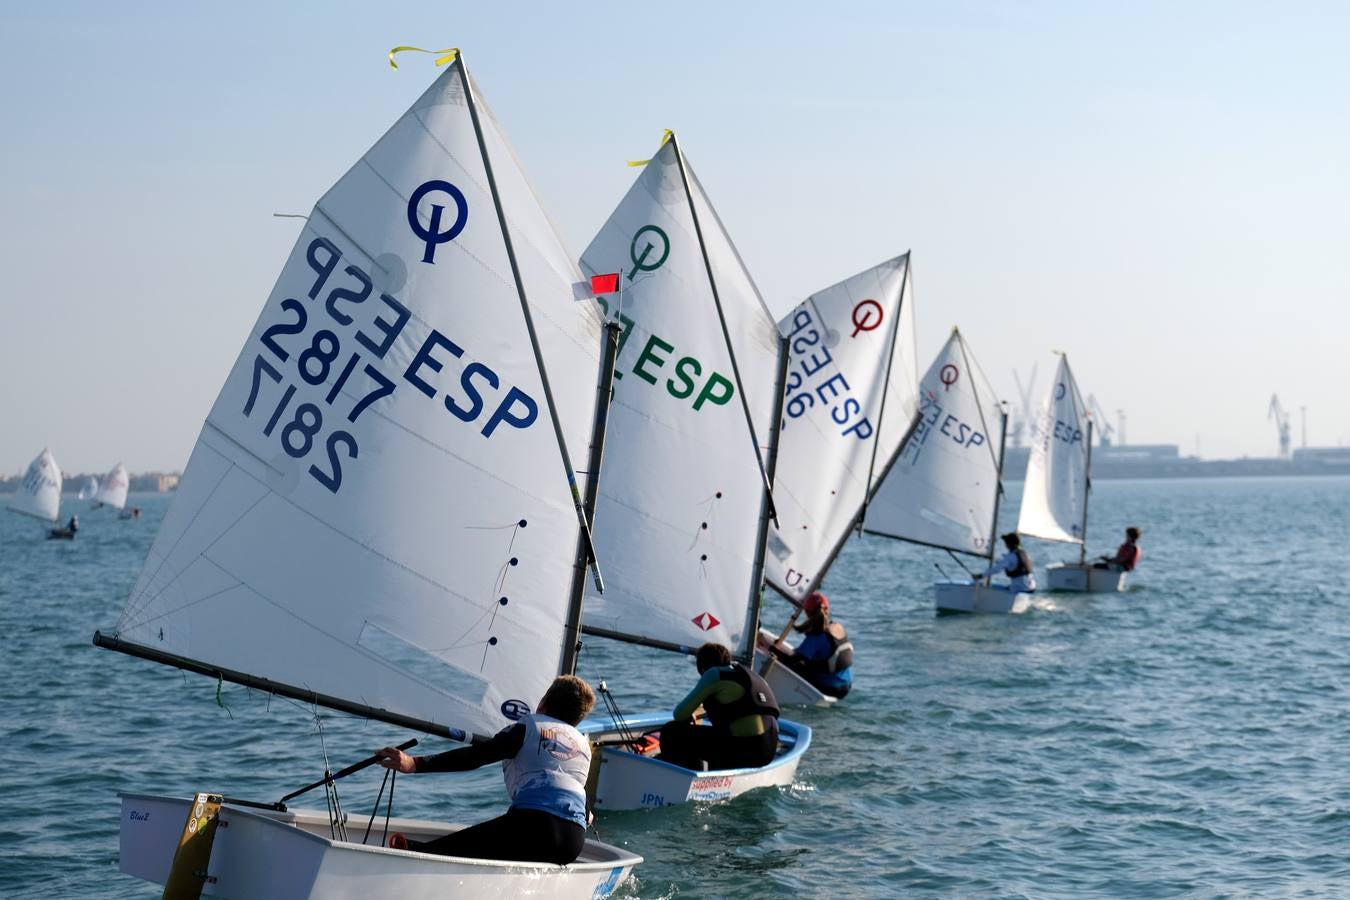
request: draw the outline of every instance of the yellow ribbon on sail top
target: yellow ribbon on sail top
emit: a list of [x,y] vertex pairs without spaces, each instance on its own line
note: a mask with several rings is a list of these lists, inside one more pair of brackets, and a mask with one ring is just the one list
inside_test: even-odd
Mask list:
[[[651,162],[651,158],[643,160],[628,161],[627,165],[630,167],[639,167],[644,166]],[[662,146],[674,136],[673,131],[669,129],[664,129],[660,147]]]
[[434,54],[444,54],[435,60],[435,66],[441,66],[451,62],[460,54],[459,48],[451,48],[436,50],[431,50],[410,46],[398,46],[389,51],[388,56],[391,67],[397,70],[398,66],[395,60],[395,55],[401,52],[410,51]]

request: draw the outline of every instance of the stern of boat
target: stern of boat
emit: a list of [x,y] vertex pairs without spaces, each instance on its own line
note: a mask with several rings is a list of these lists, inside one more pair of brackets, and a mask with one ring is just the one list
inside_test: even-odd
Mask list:
[[822,692],[795,671],[770,656],[765,648],[773,644],[776,636],[761,629],[761,640],[756,650],[753,665],[754,669],[762,674],[772,689],[776,698],[781,706],[796,705],[826,707],[833,705],[838,699]]
[[1065,562],[1053,564],[1047,567],[1046,574],[1047,589],[1051,591],[1103,593],[1124,591],[1127,579],[1127,572],[1107,569],[1099,569],[1091,566]]
[[[689,802],[713,802],[731,799],[747,791],[762,787],[790,785],[794,781],[799,761],[811,741],[811,728],[803,724],[780,719],[779,752],[772,763],[760,768],[702,771],[687,769],[653,757],[646,757],[617,746],[602,746],[599,752],[599,771],[596,779],[594,807],[598,812],[663,807]],[[612,739],[615,732],[602,721],[588,720],[580,727],[593,741]],[[641,731],[640,722],[665,719],[659,715],[634,717],[629,726]]]
[[1024,612],[1030,605],[1031,595],[968,582],[937,582],[935,586],[935,606],[938,614],[967,613],[1017,614]]

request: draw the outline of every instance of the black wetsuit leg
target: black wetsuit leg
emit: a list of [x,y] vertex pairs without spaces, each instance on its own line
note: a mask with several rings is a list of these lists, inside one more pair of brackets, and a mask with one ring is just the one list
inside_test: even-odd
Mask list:
[[409,841],[409,849],[419,852],[484,859],[543,862],[565,865],[576,860],[584,847],[585,829],[580,825],[542,811],[512,808],[501,816],[427,842]]
[[702,770],[702,762],[707,761],[711,769],[723,739],[713,728],[686,722],[671,721],[661,728],[661,748],[658,758],[671,764],[695,770]]
[[766,765],[773,760],[776,754],[778,741],[778,721],[776,717],[765,715],[764,720],[766,729],[763,734],[749,737],[731,737],[727,738],[713,768],[722,769],[759,767]]

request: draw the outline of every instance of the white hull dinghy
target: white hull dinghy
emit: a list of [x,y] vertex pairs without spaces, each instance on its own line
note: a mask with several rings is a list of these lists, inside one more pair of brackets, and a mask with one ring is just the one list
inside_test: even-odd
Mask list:
[[625,740],[625,735],[640,734],[662,725],[669,718],[656,713],[624,718],[622,729],[611,719],[587,719],[578,729],[601,746],[597,756],[598,774],[594,776],[594,808],[598,811],[626,810],[670,806],[688,802],[709,802],[729,800],[755,788],[790,785],[794,782],[799,762],[810,744],[812,731],[809,726],[779,718],[779,750],[774,760],[763,767],[696,771],[616,746],[603,746],[604,742]]
[[[95,632],[96,645],[301,702],[465,743],[479,743],[526,716],[556,677],[574,672],[586,570],[596,571],[588,530],[599,470],[617,329],[607,328],[597,303],[575,297],[581,278],[456,51],[447,69],[315,206],[212,410],[114,633]],[[341,812],[290,813],[227,801],[217,829],[195,806],[216,801],[198,793],[189,819],[182,799],[128,797],[123,822],[123,870],[153,880],[166,877],[165,859],[175,858],[167,896],[186,896],[189,889],[241,898],[605,896],[640,860],[595,843],[571,866],[441,857],[348,842]],[[453,826],[403,821],[394,827],[416,835],[446,834]],[[197,840],[203,828],[213,829],[213,847]]]
[[937,611],[941,614],[952,613],[991,613],[1014,614],[1026,611],[1030,606],[1031,594],[1013,591],[979,583],[961,582],[938,582],[935,586],[935,602]]
[[[953,328],[950,338],[920,381],[920,404],[917,423],[886,472],[867,513],[863,531],[939,549],[993,561],[1008,417],[987,378],[975,363],[958,329]],[[938,614],[961,612],[1017,613],[1027,609],[1026,595],[978,584],[946,581],[935,583],[935,609]]]
[[1033,436],[1017,530],[1021,535],[1079,546],[1079,560],[1052,564],[1047,568],[1045,588],[1050,591],[1098,593],[1124,591],[1126,572],[1094,568],[1086,559],[1086,538],[1091,481],[1090,475],[1093,423],[1065,355],[1061,354],[1057,375],[1052,382],[1039,418],[1033,425]]
[[1047,569],[1046,587],[1049,591],[1103,593],[1122,592],[1127,589],[1128,573],[1122,570],[1095,568],[1090,564],[1070,562],[1063,562],[1050,565]]
[[838,699],[822,692],[794,670],[778,660],[764,649],[768,646],[776,644],[781,647],[786,647],[785,642],[776,641],[776,635],[766,629],[760,629],[761,642],[756,649],[753,667],[768,682],[781,706],[793,705],[827,707],[836,703]]
[[[693,653],[703,643],[720,643],[743,665],[753,660],[762,587],[788,357],[788,347],[673,133],[669,133],[581,257],[581,270],[592,276],[621,271],[620,290],[607,299],[607,309],[629,336],[620,353],[595,525],[596,554],[605,564],[606,590],[587,597],[582,630],[587,634],[672,652]],[[763,768],[701,773],[609,746],[597,752],[596,810],[633,809],[730,798],[756,787],[790,783],[809,740],[809,729],[780,721],[789,749]],[[594,740],[621,742],[670,720],[671,709],[622,717],[602,681],[601,694],[615,715],[581,724]]]
[[[588,840],[578,861],[565,866],[542,863],[497,861],[443,856],[379,846],[386,829],[383,816],[377,816],[369,834],[370,844],[334,838],[327,810],[280,811],[233,806],[228,801],[219,808],[218,822],[211,844],[202,895],[260,900],[299,900],[312,897],[327,900],[369,900],[373,896],[397,897],[403,900],[500,897],[607,898],[643,858],[605,843]],[[161,885],[169,878],[179,837],[195,800],[126,792],[121,795],[120,872]],[[457,830],[463,826],[424,820],[391,818],[386,830],[424,841]],[[365,832],[364,817],[354,817],[347,824],[354,838]]]

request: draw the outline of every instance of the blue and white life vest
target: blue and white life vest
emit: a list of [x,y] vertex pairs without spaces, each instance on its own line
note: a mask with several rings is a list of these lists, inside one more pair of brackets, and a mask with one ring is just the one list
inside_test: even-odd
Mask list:
[[533,713],[520,720],[526,730],[521,749],[513,758],[502,762],[506,787],[513,808],[540,810],[586,827],[587,821],[585,786],[590,766],[591,754],[589,742],[575,727],[548,716]]

